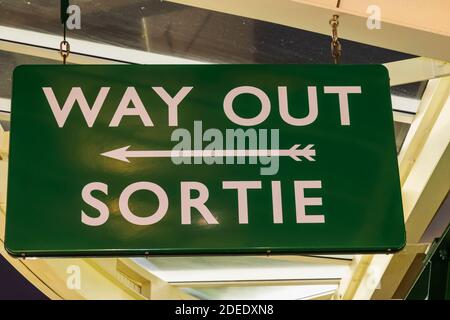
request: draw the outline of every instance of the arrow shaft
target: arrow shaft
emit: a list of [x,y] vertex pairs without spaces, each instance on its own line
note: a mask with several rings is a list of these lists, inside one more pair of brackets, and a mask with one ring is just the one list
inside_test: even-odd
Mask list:
[[[144,151],[126,151],[126,158],[140,158],[147,157],[158,158],[181,157],[212,157],[253,156],[290,156],[291,150],[146,150]],[[302,155],[302,150],[297,150],[296,155]]]
[[262,150],[202,150],[139,150],[128,150],[129,146],[124,147],[100,154],[101,155],[129,163],[129,158],[167,158],[218,157],[254,157],[263,156],[267,157],[274,156],[283,156],[290,157],[296,161],[301,161],[301,156],[310,161],[315,161],[312,156],[315,156],[315,150],[311,149],[314,145],[310,144],[302,149],[298,149],[300,145],[295,143],[290,149],[274,150],[260,149]]

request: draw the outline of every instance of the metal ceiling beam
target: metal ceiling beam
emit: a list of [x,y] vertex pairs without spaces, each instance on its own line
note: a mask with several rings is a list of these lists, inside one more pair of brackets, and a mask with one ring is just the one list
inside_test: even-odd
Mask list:
[[416,162],[421,150],[429,137],[431,130],[435,124],[438,117],[441,113],[450,95],[450,76],[442,79],[429,81],[426,89],[424,93],[418,109],[419,110],[404,141],[404,146],[400,152],[398,157],[400,165],[399,167],[401,183],[403,184],[409,176],[410,171]]
[[342,1],[339,9],[336,8],[336,0],[279,0],[275,2],[270,0],[168,0],[172,2],[275,23],[318,33],[329,35],[331,30],[328,22],[332,15],[338,13],[340,17],[339,36],[345,39],[419,56],[423,56],[446,61],[450,61],[450,25],[448,21],[448,12],[450,12],[450,2],[443,0],[413,0],[399,2],[390,0],[380,0],[376,1],[380,9],[382,23],[381,28],[372,30],[367,27],[368,9],[370,5],[374,5],[373,0],[348,0]]
[[373,255],[357,255],[353,260],[348,273],[344,276],[342,278],[334,296],[335,299],[342,300],[346,300],[351,299],[357,289],[360,282],[362,278],[367,272],[370,264],[373,258]]
[[[448,62],[422,57],[418,57],[384,64],[389,70],[391,87],[392,86],[400,85],[409,83],[425,81],[431,79],[450,76],[450,63]],[[450,43],[450,38],[448,40]]]
[[[148,64],[201,64],[199,61],[143,51],[89,41],[66,37],[71,47],[71,52],[67,60],[68,63],[82,64],[100,64],[125,63]],[[0,25],[0,50],[19,53],[54,60],[58,60],[62,62],[59,52],[59,48],[62,38],[60,35],[56,35],[3,26]]]

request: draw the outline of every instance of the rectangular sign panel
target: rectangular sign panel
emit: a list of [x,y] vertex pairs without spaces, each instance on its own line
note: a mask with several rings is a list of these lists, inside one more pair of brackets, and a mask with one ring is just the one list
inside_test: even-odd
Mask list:
[[405,236],[393,125],[388,73],[384,67],[375,65],[164,65],[56,66],[21,66],[14,71],[6,231],[6,248],[11,254],[21,256],[175,254],[305,253],[319,252],[383,252],[399,250],[405,245]]

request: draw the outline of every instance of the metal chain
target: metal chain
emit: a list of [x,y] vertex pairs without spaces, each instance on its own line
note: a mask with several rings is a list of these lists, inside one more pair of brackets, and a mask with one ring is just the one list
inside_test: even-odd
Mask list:
[[[60,42],[60,54],[63,60],[63,62],[64,66],[66,63],[67,57],[69,56],[70,52],[70,45],[68,41],[66,39],[66,23],[67,19],[63,19],[63,41]],[[63,3],[61,3],[62,8],[63,7]]]
[[342,53],[342,49],[341,44],[338,38],[339,15],[332,15],[334,16],[330,19],[329,23],[332,28],[332,32],[331,51],[331,55],[333,59],[335,64],[339,64],[341,55]]
[[70,45],[68,41],[64,40],[60,42],[60,55],[61,55],[63,60],[63,64],[66,64],[67,57],[69,56],[70,52]]
[[[333,15],[329,22],[329,23],[332,28],[331,54],[335,64],[339,64],[341,55],[342,53],[342,49],[341,44],[338,38],[338,37],[339,15],[335,14],[336,15]],[[340,7],[341,0],[337,0],[336,8]]]

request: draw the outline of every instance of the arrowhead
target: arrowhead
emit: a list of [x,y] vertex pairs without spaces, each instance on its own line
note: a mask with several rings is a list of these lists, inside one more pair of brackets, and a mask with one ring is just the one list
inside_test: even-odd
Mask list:
[[300,144],[294,144],[289,150],[289,156],[296,161],[300,161],[302,160],[298,157],[300,156],[304,156],[303,157],[310,161],[315,161],[314,157],[316,153],[314,149],[310,149],[314,146],[313,144],[309,144],[309,145],[302,149],[298,149],[300,146]]
[[310,149],[315,146],[313,144],[309,144],[308,146],[303,149],[302,148],[303,153],[302,155],[307,159],[310,161],[314,161],[316,160],[312,157],[316,155],[316,151],[314,149]]
[[130,146],[127,146],[120,148],[109,151],[101,154],[103,156],[111,158],[125,162],[129,163],[130,162],[127,157],[127,151]]
[[296,149],[300,146],[300,144],[296,144],[292,146],[289,150],[289,156],[296,161],[301,161],[301,160],[298,156],[299,152],[300,151]]

